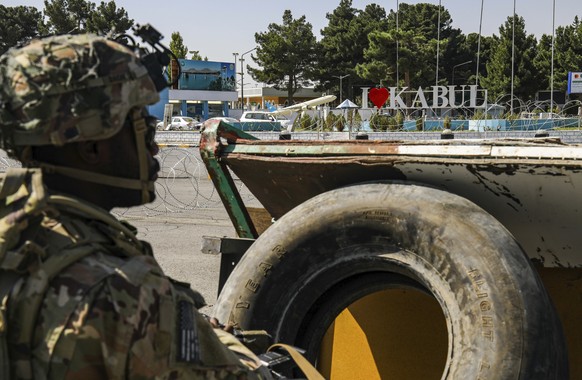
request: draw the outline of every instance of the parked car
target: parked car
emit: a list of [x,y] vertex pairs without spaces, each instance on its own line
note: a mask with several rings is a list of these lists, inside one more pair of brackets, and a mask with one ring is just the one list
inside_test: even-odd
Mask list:
[[199,123],[200,124],[197,128],[197,130],[203,131],[205,123],[212,120],[220,120],[225,122],[231,125],[232,126],[238,126],[240,123],[238,119],[231,117],[212,117],[203,122]]
[[[170,124],[168,124],[164,130],[193,130],[196,123],[196,121],[194,118],[182,116],[173,116]],[[156,125],[157,129],[163,129],[163,120]]]
[[207,120],[220,120],[230,124],[235,123],[239,123],[239,120],[235,118],[231,117],[214,117]]
[[287,129],[291,126],[292,122],[288,118],[279,115],[275,116],[267,111],[247,111],[242,114],[240,121],[242,123],[252,123],[248,125],[253,127],[248,130],[255,129],[254,126],[257,126],[257,123],[279,123],[282,130],[283,129]]

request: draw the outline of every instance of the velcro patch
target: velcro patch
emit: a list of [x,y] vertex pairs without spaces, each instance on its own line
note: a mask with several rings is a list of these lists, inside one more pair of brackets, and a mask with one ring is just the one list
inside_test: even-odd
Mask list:
[[198,363],[200,360],[200,352],[197,327],[192,304],[185,301],[178,301],[178,311],[177,336],[178,338],[177,361],[181,362]]

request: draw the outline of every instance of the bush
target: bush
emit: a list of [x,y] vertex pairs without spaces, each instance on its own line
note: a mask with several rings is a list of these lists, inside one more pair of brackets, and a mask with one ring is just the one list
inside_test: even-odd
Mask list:
[[334,131],[341,132],[345,129],[346,124],[346,120],[343,114],[341,115],[337,115],[336,118],[334,125]]
[[304,113],[305,114],[302,114],[300,118],[296,118],[295,122],[299,123],[296,125],[294,129],[298,131],[303,131],[310,130],[313,123],[313,122],[310,116]]
[[333,113],[329,112],[327,115],[323,124],[323,131],[327,131],[328,132],[333,130],[333,126],[335,122],[335,116]]
[[355,112],[355,114],[352,120],[352,130],[357,131],[359,131],[361,127],[362,121],[361,115],[357,111],[353,111]]
[[390,126],[394,123],[391,119],[394,119],[388,115],[381,114],[377,113],[374,113],[370,119],[370,127],[373,131],[380,132],[389,130]]
[[403,128],[404,120],[404,114],[400,111],[398,111],[395,116],[395,129],[393,130],[399,130]]

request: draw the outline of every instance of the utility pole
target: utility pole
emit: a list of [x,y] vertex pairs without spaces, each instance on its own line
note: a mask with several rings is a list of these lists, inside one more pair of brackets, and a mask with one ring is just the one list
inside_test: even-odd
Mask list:
[[332,76],[335,78],[339,78],[340,82],[340,99],[339,101],[341,105],[342,99],[342,91],[343,87],[342,82],[343,78],[350,76],[350,74],[345,74],[347,75],[339,76]]
[[435,86],[438,86],[439,74],[439,66],[440,46],[440,34],[441,14],[441,1],[439,0],[439,4],[437,27],[437,44],[436,63],[435,82]]
[[233,53],[232,53],[234,57],[234,67],[235,75],[234,86],[234,90],[237,91],[237,83],[236,74],[237,60],[237,56],[240,54],[235,52]]
[[399,0],[397,0],[396,5],[397,3],[396,18],[396,29],[397,33],[396,48],[396,89],[398,89],[399,85],[399,35],[398,37],[399,29]]
[[249,50],[241,54],[240,63],[241,61],[241,70],[240,75],[241,73],[241,99],[242,107],[241,107],[244,113],[245,102],[244,95],[244,65],[243,67],[244,59],[244,55],[245,55],[255,50],[256,50],[256,46],[255,48]]
[[475,85],[478,85],[479,79],[479,72],[480,58],[481,40],[483,12],[484,0],[482,0],[481,3],[480,20],[479,27],[479,31],[478,44],[477,51],[476,68]]

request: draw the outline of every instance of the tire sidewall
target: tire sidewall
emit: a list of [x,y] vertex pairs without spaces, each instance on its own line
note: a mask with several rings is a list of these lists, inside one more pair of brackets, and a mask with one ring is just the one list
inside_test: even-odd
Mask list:
[[435,297],[441,306],[447,322],[449,345],[444,378],[518,378],[529,371],[531,361],[541,361],[539,368],[551,366],[545,353],[527,348],[551,337],[547,344],[555,347],[552,315],[548,315],[549,301],[529,261],[508,231],[486,212],[467,200],[446,192],[421,186],[398,184],[365,184],[332,191],[313,198],[288,213],[265,232],[247,252],[229,279],[217,305],[217,316],[243,328],[264,328],[278,341],[294,343],[303,327],[305,318],[311,308],[332,286],[360,274],[371,272],[397,273],[417,281]]

